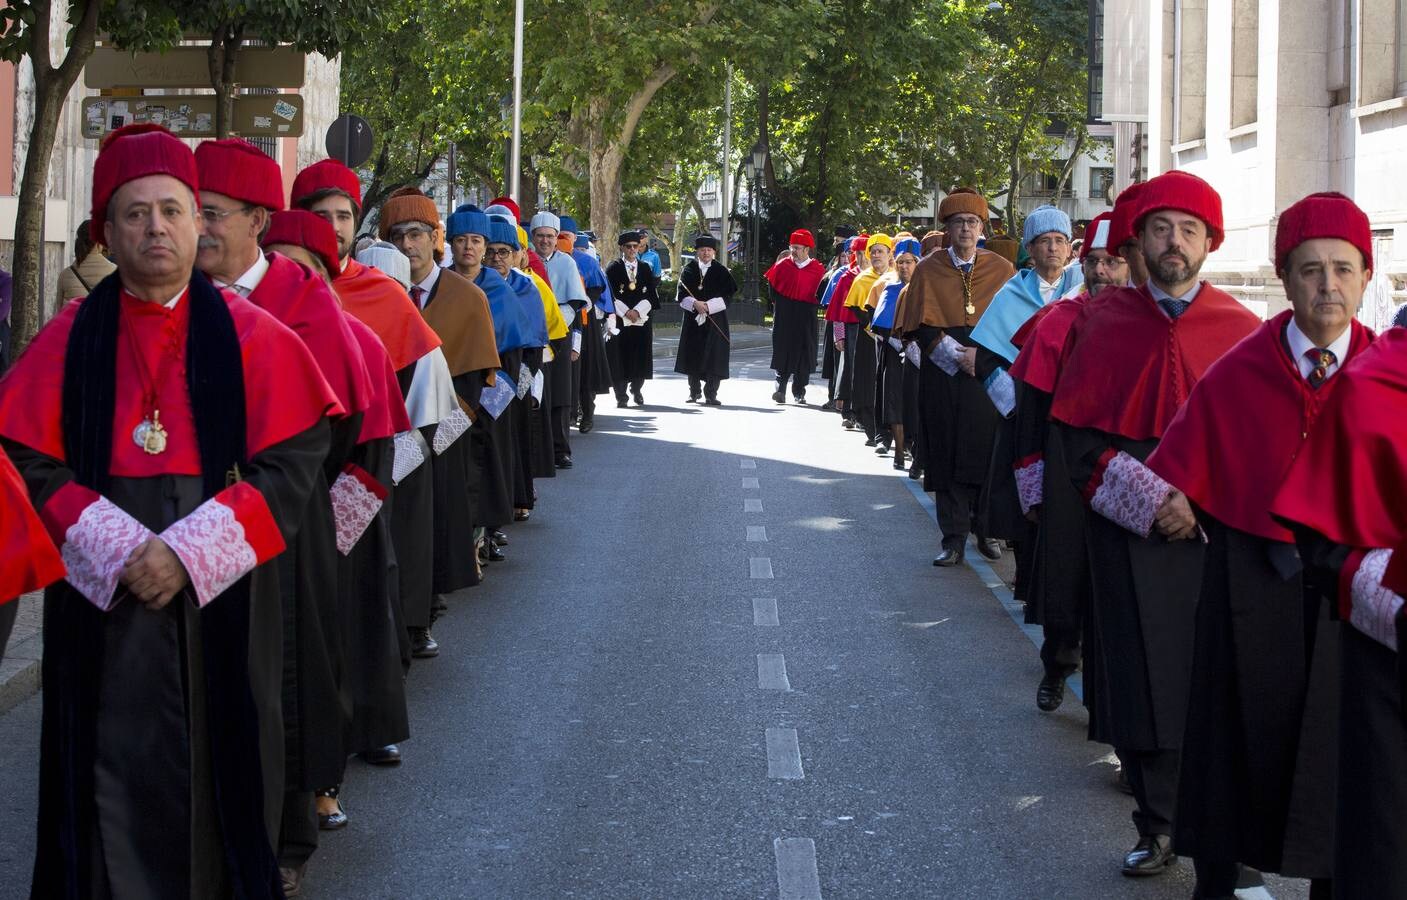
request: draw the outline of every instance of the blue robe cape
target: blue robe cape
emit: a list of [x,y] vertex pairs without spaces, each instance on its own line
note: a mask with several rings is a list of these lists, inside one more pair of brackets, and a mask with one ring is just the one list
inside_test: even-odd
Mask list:
[[[500,354],[523,348],[542,346],[542,343],[534,343],[535,336],[529,308],[524,304],[518,303],[509,284],[497,271],[482,265],[474,283],[487,295],[493,319],[497,349]],[[539,301],[537,305],[538,318],[542,320],[541,330],[545,336],[545,318]]]
[[547,280],[560,307],[571,307],[572,313],[564,312],[564,316],[568,321],[570,327],[578,327],[579,321],[577,314],[589,304],[589,298],[586,293],[580,269],[572,256],[559,250],[541,260],[548,275]]
[[522,322],[522,336],[526,342],[520,346],[534,348],[547,346],[549,342],[544,308],[537,288],[531,278],[515,269],[510,270],[505,282],[517,301]]
[[[847,267],[841,267],[828,276],[828,281],[820,303],[821,308],[828,308],[839,281],[840,275],[847,271]],[[841,297],[842,304],[845,298]]]
[[[971,339],[992,352],[1003,357],[1010,363],[1015,361],[1019,350],[1009,340],[1029,318],[1044,305],[1039,289],[1040,278],[1034,269],[1022,269],[1017,272],[997,293],[971,333]],[[1073,265],[1064,269],[1051,301],[1061,298],[1085,280],[1080,266]]]
[[892,329],[897,308],[899,294],[907,284],[901,281],[885,285],[882,291],[873,315],[871,327],[876,328]]
[[572,255],[578,267],[587,290],[598,287],[603,289],[601,294],[594,305],[606,315],[615,314],[614,300],[602,268],[596,258],[583,250],[574,250]]

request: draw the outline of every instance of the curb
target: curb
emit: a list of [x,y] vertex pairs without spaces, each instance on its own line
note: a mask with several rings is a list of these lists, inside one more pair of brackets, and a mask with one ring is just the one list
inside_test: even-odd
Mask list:
[[43,644],[42,631],[42,593],[36,592],[22,597],[16,601],[20,607],[9,645],[4,651],[4,659],[0,661],[0,714],[4,714],[39,691]]

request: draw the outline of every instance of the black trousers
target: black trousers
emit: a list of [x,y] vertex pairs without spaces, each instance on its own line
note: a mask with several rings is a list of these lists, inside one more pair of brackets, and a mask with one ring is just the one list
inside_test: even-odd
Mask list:
[[953,482],[946,487],[934,492],[939,526],[943,534],[942,545],[945,549],[962,549],[969,533],[974,527],[980,486]]
[[1119,750],[1118,755],[1138,806],[1131,815],[1140,836],[1165,835],[1171,836],[1173,819],[1175,813],[1181,754],[1179,750],[1161,750],[1141,751]]
[[1079,666],[1082,646],[1081,635],[1078,630],[1071,634],[1065,634],[1062,630],[1045,627],[1043,642],[1040,649],[1040,657],[1047,676],[1064,679],[1075,673]]
[[613,386],[616,397],[618,401],[623,402],[627,401],[627,386],[632,392],[639,393],[643,390],[643,383],[645,379],[642,377],[628,381],[616,381]]
[[319,833],[314,793],[310,792],[285,791],[278,852],[278,862],[281,867],[296,868],[304,866],[317,849]]
[[701,392],[705,399],[712,400],[717,399],[717,392],[721,379],[713,376],[704,379],[690,375],[688,379],[690,397],[699,397]]
[[552,409],[551,415],[555,453],[557,456],[570,455],[571,450],[568,436],[572,419],[572,410],[570,406],[560,406]]
[[806,389],[809,383],[809,373],[785,373],[777,375],[777,391],[786,392],[788,378],[792,383],[792,393],[795,398],[804,398]]
[[8,318],[0,319],[0,373],[6,371],[10,365],[11,359],[12,326]]
[[18,598],[3,602],[4,598],[0,598],[0,661],[3,661],[5,650],[15,622],[17,617],[19,602]]

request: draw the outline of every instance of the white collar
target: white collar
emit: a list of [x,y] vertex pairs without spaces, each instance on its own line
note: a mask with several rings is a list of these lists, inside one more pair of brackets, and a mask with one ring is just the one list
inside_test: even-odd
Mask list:
[[257,256],[254,264],[230,284],[221,284],[217,282],[217,286],[233,289],[242,296],[248,297],[260,283],[269,270],[269,263],[265,255],[261,251]]
[[[1305,356],[1306,352],[1317,347],[1299,328],[1292,316],[1286,327],[1286,340],[1302,376],[1307,378],[1313,366]],[[1341,335],[1325,348],[1332,352],[1336,359],[1335,363],[1329,366],[1327,372],[1332,376],[1347,359],[1352,337],[1352,329],[1351,324]]]
[[431,267],[430,273],[420,282],[413,284],[412,287],[420,287],[424,292],[424,297],[427,299],[433,291],[441,272],[441,267],[437,265]]
[[953,246],[950,245],[947,250],[954,267],[959,268],[964,265],[975,265],[975,261],[977,254],[977,248],[974,248],[972,258],[967,260],[960,260]]
[[808,265],[814,261],[812,257],[807,257],[806,259],[800,262],[796,262],[794,258],[792,260],[795,266],[799,269],[804,269]]

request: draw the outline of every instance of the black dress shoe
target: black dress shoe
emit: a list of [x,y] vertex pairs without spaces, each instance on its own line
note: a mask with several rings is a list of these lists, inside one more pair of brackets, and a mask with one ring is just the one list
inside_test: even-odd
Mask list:
[[835,410],[834,400],[827,400],[821,407],[822,410],[831,411]]
[[946,548],[938,556],[934,558],[932,564],[937,567],[952,567],[961,565],[964,560],[964,553],[962,549]]
[[687,403],[698,403],[702,400],[700,395],[693,395],[691,394],[686,400]]
[[621,409],[628,408],[628,401],[624,398],[618,398],[616,402],[616,406]]
[[382,766],[396,766],[400,764],[402,759],[398,746],[394,744],[389,744],[383,747],[365,751],[359,754],[363,761],[371,765]]
[[579,432],[584,434],[590,432],[594,427],[594,418],[590,417],[583,417],[578,426]]
[[572,457],[568,454],[557,455],[555,462],[556,469],[569,469],[573,467]]
[[1002,551],[999,543],[993,539],[983,538],[979,538],[976,542],[978,549],[982,556],[991,561],[996,561],[1002,559]]
[[892,466],[896,471],[906,471],[908,467],[902,456],[896,454]]
[[449,606],[445,594],[434,594],[432,601],[432,611],[438,613],[447,612]]
[[1167,835],[1149,835],[1141,838],[1132,850],[1126,855],[1122,868],[1122,874],[1129,877],[1143,877],[1161,874],[1178,860],[1171,848],[1171,837]]
[[531,515],[530,510],[525,509],[515,510],[514,517],[514,521],[519,522],[529,521]]
[[500,530],[492,532],[491,539],[494,545],[501,547],[507,546],[509,542],[506,534]]
[[301,896],[301,884],[303,873],[303,867],[288,867],[280,866],[279,871],[284,898],[295,898]]
[[[348,824],[349,820],[339,801],[336,812],[329,814],[317,813],[319,831],[332,831],[342,829]],[[332,788],[327,790],[314,792],[316,797],[338,799],[339,788]]]
[[636,405],[643,407],[645,403],[643,396],[642,390],[637,389],[632,391],[633,398]]
[[431,634],[429,628],[409,628],[412,650],[412,658],[425,659],[437,657],[440,648]]
[[487,560],[494,562],[500,562],[505,561],[507,557],[503,550],[498,547],[491,542],[484,544],[487,549]]
[[868,438],[865,443],[865,447],[876,447],[879,443],[873,438]]
[[704,405],[709,406],[718,407],[722,406],[721,402],[716,398],[708,398],[704,400]]
[[842,427],[847,430],[854,430],[857,426],[856,420],[849,418],[843,418]]
[[808,405],[804,394],[800,395],[796,395],[794,398],[794,403],[799,406],[804,406]]
[[923,471],[921,466],[916,461],[909,467],[908,476],[911,480],[920,480],[923,476]]
[[891,451],[891,445],[887,443],[881,442],[876,446],[875,453],[881,456],[888,455]]
[[778,404],[784,405],[786,400],[785,394],[783,390],[779,389],[773,392],[772,397],[773,401]]
[[1065,678],[1058,676],[1045,675],[1039,683],[1036,698],[1038,708],[1044,712],[1053,712],[1062,704],[1065,688]]

